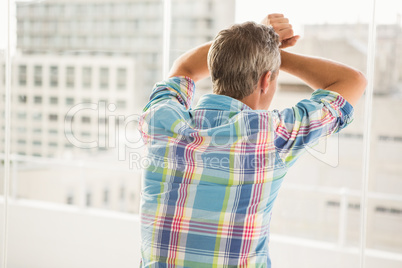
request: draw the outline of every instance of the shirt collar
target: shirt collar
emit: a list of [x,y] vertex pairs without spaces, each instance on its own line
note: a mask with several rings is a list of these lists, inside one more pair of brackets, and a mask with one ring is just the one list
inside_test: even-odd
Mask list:
[[239,112],[245,110],[252,110],[251,108],[242,102],[231,97],[223,95],[213,94],[206,94],[202,96],[198,102],[197,107],[196,105],[195,110],[199,109],[220,110],[231,111],[235,111]]

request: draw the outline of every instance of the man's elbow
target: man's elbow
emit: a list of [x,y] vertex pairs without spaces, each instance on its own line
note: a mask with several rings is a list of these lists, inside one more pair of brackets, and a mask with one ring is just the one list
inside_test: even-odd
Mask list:
[[367,85],[367,80],[365,75],[361,72],[357,70],[353,70],[353,72],[350,78],[349,79],[349,86],[351,90],[350,94],[351,98],[350,102],[354,104],[357,103],[364,93],[366,89]]
[[365,75],[361,72],[356,70],[354,73],[354,78],[353,76],[354,83],[356,90],[357,90],[363,94],[367,86],[367,79]]

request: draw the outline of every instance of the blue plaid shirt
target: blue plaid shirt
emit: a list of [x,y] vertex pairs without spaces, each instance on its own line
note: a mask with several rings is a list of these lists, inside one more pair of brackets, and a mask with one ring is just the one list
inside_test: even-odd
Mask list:
[[337,93],[324,90],[316,90],[309,100],[302,100],[293,107],[282,111],[253,110],[243,103],[228,96],[209,94],[203,96],[195,108],[191,108],[195,85],[189,77],[173,77],[156,85],[141,118],[139,127],[146,145],[149,165],[145,168],[142,186],[141,217],[142,267],[270,267],[269,246],[269,230],[272,208],[287,170],[305,150],[306,146],[313,146],[321,137],[325,137],[342,129],[352,121],[353,107]]

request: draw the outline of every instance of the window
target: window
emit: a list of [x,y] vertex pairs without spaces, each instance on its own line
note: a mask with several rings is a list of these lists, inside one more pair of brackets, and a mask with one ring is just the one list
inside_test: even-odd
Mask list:
[[73,105],[74,103],[74,98],[72,97],[67,97],[65,100],[66,105]]
[[49,121],[57,121],[58,119],[58,115],[56,114],[49,114]]
[[58,98],[56,97],[50,97],[49,100],[50,104],[54,105],[58,104]]
[[73,144],[69,143],[65,143],[64,146],[66,148],[73,148]]
[[42,96],[34,96],[34,103],[37,104],[42,104]]
[[26,140],[19,139],[18,138],[17,143],[21,145],[25,145],[26,144]]
[[25,65],[20,65],[18,68],[18,77],[19,85],[21,86],[25,86],[27,83],[27,66]]
[[105,189],[103,195],[103,199],[104,205],[108,205],[109,203],[109,190],[107,189]]
[[117,71],[117,88],[122,90],[126,89],[127,83],[127,70],[124,68],[118,68]]
[[109,86],[109,69],[107,68],[100,68],[99,75],[99,85],[101,89],[107,89]]
[[17,132],[22,133],[26,133],[27,132],[27,128],[23,126],[19,126],[21,127],[17,127]]
[[35,140],[31,143],[35,146],[39,146],[38,147],[42,145],[42,142],[37,140]]
[[72,88],[74,87],[75,75],[74,76],[75,68],[73,67],[67,67],[66,70],[66,87],[68,88]]
[[42,66],[34,66],[34,85],[38,87],[41,86],[42,86]]
[[56,147],[59,145],[55,142],[49,142],[49,147]]
[[33,122],[34,121],[41,121],[42,119],[42,113],[38,112],[34,112],[32,115]]
[[25,95],[19,95],[18,98],[18,102],[21,104],[26,104],[27,102],[27,96]]
[[91,88],[92,74],[92,69],[89,67],[84,67],[82,70],[82,86],[85,88]]
[[92,194],[89,192],[87,192],[86,195],[86,206],[88,207],[92,206]]
[[21,120],[26,119],[27,115],[26,112],[18,112],[17,114],[17,118],[19,119],[23,119]]
[[71,205],[75,204],[74,203],[74,195],[73,194],[69,194],[66,198],[66,204]]
[[118,100],[116,104],[117,108],[121,108],[122,109],[127,108],[126,105],[126,101],[122,100]]
[[124,185],[120,187],[120,200],[123,201],[125,200],[125,186]]
[[[345,62],[366,73],[367,68],[369,23],[371,19],[370,1],[359,0],[355,1],[247,1],[243,0],[143,1],[108,2],[16,1],[15,29],[16,33],[16,54],[11,58],[13,82],[11,113],[11,152],[30,157],[13,156],[11,164],[17,163],[9,172],[12,189],[16,185],[15,197],[101,208],[107,203],[111,208],[129,213],[138,213],[139,186],[133,184],[140,179],[136,173],[125,174],[122,168],[109,173],[113,151],[108,146],[114,139],[112,132],[116,122],[125,123],[117,118],[125,112],[137,113],[147,101],[153,85],[160,80],[179,55],[207,40],[211,40],[219,30],[235,22],[251,20],[260,21],[270,9],[286,14],[302,39],[292,51]],[[285,241],[308,241],[308,246],[323,243],[336,250],[337,260],[324,260],[336,263],[340,267],[352,267],[356,262],[347,263],[351,255],[343,252],[359,252],[360,226],[360,210],[368,209],[366,254],[370,261],[365,268],[374,263],[387,268],[389,262],[397,262],[399,268],[402,258],[402,241],[396,234],[401,233],[401,176],[400,153],[402,149],[402,131],[397,119],[401,113],[402,77],[401,25],[396,14],[402,14],[397,1],[377,0],[376,25],[377,32],[374,92],[366,91],[366,95],[373,97],[370,146],[366,143],[368,133],[363,126],[367,118],[364,109],[367,102],[363,100],[355,109],[355,122],[339,134],[339,164],[335,169],[307,153],[303,159],[289,170],[274,209],[271,227],[273,245],[280,236],[282,250],[278,254],[303,249],[303,253],[312,251],[302,245],[290,245]],[[280,85],[271,108],[280,109],[289,106],[289,101],[308,97],[311,89],[281,74],[277,77]],[[73,116],[67,112],[82,102],[94,102],[101,109],[100,99],[107,100],[105,111],[78,110],[71,128],[64,130],[64,119]],[[65,139],[68,133],[74,133],[76,138],[84,142],[105,140],[106,146],[93,149],[83,149]],[[285,255],[272,256],[278,267],[294,267],[303,262],[302,254],[289,258]],[[166,2],[172,2],[170,42],[164,42],[164,6]],[[368,204],[361,203],[363,168],[370,168]],[[4,53],[0,51],[0,97],[4,95],[5,74]],[[196,94],[211,92],[212,85],[209,78],[196,83]],[[57,195],[45,189],[56,180],[63,180]],[[362,151],[371,146],[369,166],[363,162]],[[316,248],[313,256],[332,256],[329,249],[323,254]],[[31,155],[53,158],[55,154],[59,159],[43,159],[32,161]],[[104,197],[108,177],[116,191],[110,189]],[[96,168],[87,165],[86,159],[97,159]],[[309,268],[320,268],[313,258],[309,258]],[[0,107],[0,123],[4,123],[4,103]],[[110,111],[107,104],[116,104],[117,112]],[[0,18],[6,18],[4,9],[0,3]],[[4,139],[4,130],[0,124],[0,139]],[[26,177],[34,187],[26,187]],[[34,263],[20,266],[46,266]],[[52,178],[52,183],[46,183],[46,177]],[[92,177],[103,177],[95,182]],[[4,147],[4,141],[0,146],[1,153]],[[103,130],[98,133],[98,123]],[[83,166],[77,167],[83,158]],[[43,144],[34,145],[34,140]]]
[[58,85],[58,67],[56,66],[51,66],[50,69],[50,86],[53,87],[57,87]]
[[91,118],[87,116],[83,116],[81,119],[82,123],[89,124],[91,122]]

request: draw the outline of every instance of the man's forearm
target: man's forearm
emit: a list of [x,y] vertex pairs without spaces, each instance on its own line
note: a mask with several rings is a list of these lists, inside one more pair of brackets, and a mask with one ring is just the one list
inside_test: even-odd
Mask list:
[[187,76],[194,80],[195,82],[204,79],[210,75],[208,68],[207,59],[209,49],[211,46],[212,42],[207,42],[209,43],[204,44],[189,51],[179,57],[174,63],[169,74],[169,77],[182,75]]
[[355,105],[363,93],[366,85],[366,78],[358,71],[345,65],[324,59],[300,55],[281,50],[281,59],[282,61],[280,69],[301,79],[314,89],[318,89],[319,88],[334,91],[339,93],[349,102],[353,105]]

